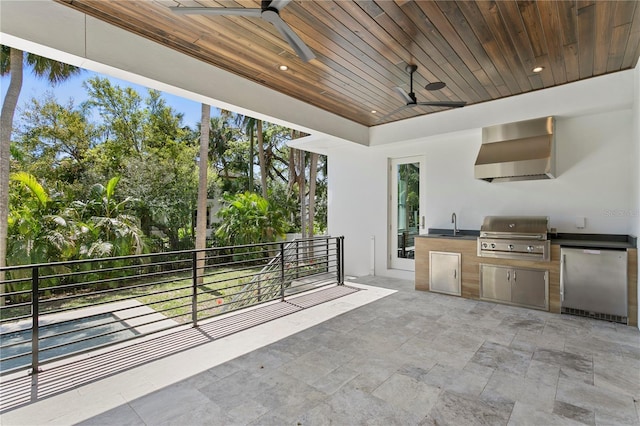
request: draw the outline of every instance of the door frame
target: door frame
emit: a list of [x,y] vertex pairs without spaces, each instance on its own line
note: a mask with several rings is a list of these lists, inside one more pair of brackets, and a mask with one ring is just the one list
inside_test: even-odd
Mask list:
[[415,271],[415,259],[404,258],[398,257],[397,240],[398,236],[397,223],[398,186],[397,171],[397,167],[402,164],[418,163],[419,167],[419,197],[418,234],[425,234],[428,232],[426,228],[426,168],[426,157],[422,155],[388,158],[388,176],[387,180],[388,184],[387,210],[388,214],[387,237],[388,242],[387,247],[387,265],[388,269],[393,269],[411,271]]

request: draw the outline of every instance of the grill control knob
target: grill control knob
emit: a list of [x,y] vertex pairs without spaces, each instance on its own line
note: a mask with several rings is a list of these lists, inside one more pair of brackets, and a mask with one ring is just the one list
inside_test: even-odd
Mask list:
[[527,247],[527,251],[529,252],[533,252],[535,247],[530,245],[530,246]]
[[489,245],[485,242],[486,243],[482,243],[482,248],[486,249],[488,246]]
[[491,243],[491,248],[494,248],[495,250],[496,244],[495,243]]
[[508,247],[509,250],[513,250],[514,249],[514,245],[513,244],[509,244]]

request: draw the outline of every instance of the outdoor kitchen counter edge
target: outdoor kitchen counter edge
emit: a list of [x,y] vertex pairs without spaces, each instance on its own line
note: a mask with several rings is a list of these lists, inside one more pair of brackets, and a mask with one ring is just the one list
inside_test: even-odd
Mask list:
[[[551,244],[569,247],[576,247],[608,249],[626,249],[637,248],[637,238],[633,236],[623,235],[597,234],[559,234],[556,236],[550,235],[549,237]],[[456,240],[476,240],[479,235],[479,231],[462,230],[454,237],[451,230],[433,230],[429,229],[430,233],[415,236],[419,238],[438,238]]]

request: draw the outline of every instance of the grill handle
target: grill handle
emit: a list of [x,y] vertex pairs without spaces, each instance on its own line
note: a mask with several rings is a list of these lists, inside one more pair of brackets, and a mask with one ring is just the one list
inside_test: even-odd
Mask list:
[[514,239],[545,240],[547,239],[545,234],[527,234],[507,233],[485,232],[481,232],[480,235],[481,238],[504,239]]

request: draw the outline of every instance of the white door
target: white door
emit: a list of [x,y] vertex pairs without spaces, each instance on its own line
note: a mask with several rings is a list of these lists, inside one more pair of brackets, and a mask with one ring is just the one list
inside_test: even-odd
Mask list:
[[424,182],[426,181],[425,164],[424,157],[418,156],[416,157],[408,157],[390,160],[390,173],[389,180],[390,184],[389,211],[390,222],[389,227],[389,255],[390,263],[389,267],[393,269],[414,270],[415,238],[418,234],[426,233],[424,210],[425,200]]

